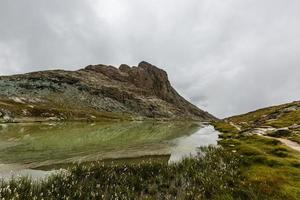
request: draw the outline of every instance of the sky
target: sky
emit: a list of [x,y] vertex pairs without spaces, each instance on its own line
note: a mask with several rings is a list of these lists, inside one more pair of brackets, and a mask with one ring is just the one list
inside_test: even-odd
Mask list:
[[90,64],[108,64],[118,66],[123,63],[136,66],[140,61],[147,61],[167,71],[172,84],[180,94],[196,105],[220,118],[243,113],[259,108],[276,104],[284,103],[300,99],[300,0],[294,0],[139,0],[28,0],[24,1],[14,0],[0,0],[0,75],[7,75],[40,70],[57,69],[76,70]]

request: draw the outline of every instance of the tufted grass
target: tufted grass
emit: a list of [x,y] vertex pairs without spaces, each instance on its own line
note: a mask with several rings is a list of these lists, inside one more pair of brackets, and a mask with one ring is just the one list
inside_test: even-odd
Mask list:
[[[279,199],[276,197],[289,197],[276,193],[272,194],[260,192],[263,187],[258,187],[254,183],[256,179],[248,181],[242,174],[243,159],[239,155],[223,149],[224,148],[208,147],[202,149],[196,158],[188,158],[178,163],[169,165],[164,162],[154,161],[144,161],[139,163],[125,164],[112,163],[108,164],[100,163],[81,164],[70,168],[68,171],[64,171],[40,182],[35,182],[28,178],[16,178],[6,182],[2,181],[0,185],[0,197],[4,199],[20,199],[24,200],[35,199],[216,199],[220,200],[227,199]],[[264,187],[271,186],[274,182],[263,184]]]
[[[240,170],[241,170],[246,182],[256,188],[254,190],[264,194],[271,199],[298,199],[300,195],[300,153],[285,146],[280,142],[278,140],[266,138],[255,135],[250,135],[236,134],[236,132],[230,133],[225,129],[223,134],[227,135],[231,135],[231,137],[227,137],[219,141],[219,144],[225,149],[230,152],[234,151],[243,158],[241,160],[242,164]],[[223,121],[217,123],[227,123]],[[218,128],[218,130],[222,132],[222,129]],[[259,198],[253,197],[253,199],[261,199]]]

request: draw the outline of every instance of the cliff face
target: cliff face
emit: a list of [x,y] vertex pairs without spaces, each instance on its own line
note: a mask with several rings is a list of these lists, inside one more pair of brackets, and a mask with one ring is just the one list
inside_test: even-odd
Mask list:
[[0,77],[0,120],[5,122],[10,121],[36,121],[59,120],[88,120],[152,118],[175,119],[191,119],[205,121],[212,121],[216,119],[208,113],[201,110],[187,101],[177,93],[170,83],[166,72],[146,62],[142,62],[136,67],[132,67],[122,64],[119,69],[112,66],[100,65],[91,65],[77,71],[69,71],[57,70],[37,72],[19,75]]

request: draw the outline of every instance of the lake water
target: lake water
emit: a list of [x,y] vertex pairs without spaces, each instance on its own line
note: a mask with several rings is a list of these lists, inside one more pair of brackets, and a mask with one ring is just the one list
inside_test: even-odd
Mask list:
[[21,124],[4,124],[0,125],[0,177],[5,178],[17,175],[31,175],[33,178],[47,176],[51,172],[39,169],[52,170],[52,166],[67,165],[74,162],[87,162],[99,160],[114,159],[125,159],[156,156],[161,156],[168,159],[169,162],[175,162],[180,160],[184,157],[197,154],[197,147],[217,144],[218,134],[212,126],[186,122],[130,122],[108,123],[78,123],[43,123]]

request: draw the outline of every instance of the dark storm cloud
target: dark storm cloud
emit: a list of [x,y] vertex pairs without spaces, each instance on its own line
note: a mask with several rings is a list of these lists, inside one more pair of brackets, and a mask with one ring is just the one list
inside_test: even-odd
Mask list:
[[220,117],[249,111],[256,108],[300,99],[300,83],[299,79],[300,69],[300,28],[299,24],[300,16],[300,1],[268,0],[263,1],[255,0],[189,0],[185,1],[177,0],[112,0],[108,1],[100,0],[28,0],[24,1],[10,0],[0,0],[0,74],[9,74],[54,68],[77,69],[86,65],[100,63],[117,65],[124,62],[134,66],[143,59],[167,70],[171,81],[181,94],[197,105]]

